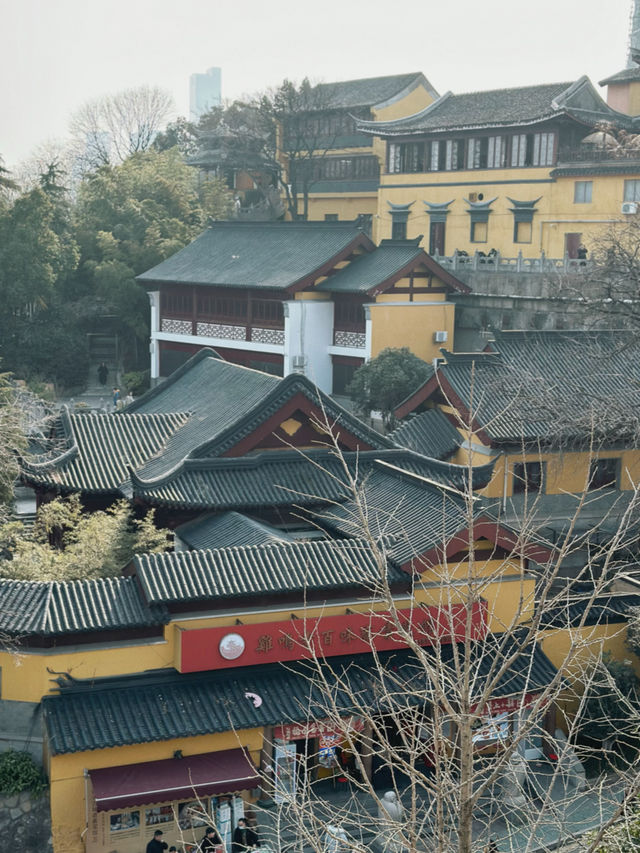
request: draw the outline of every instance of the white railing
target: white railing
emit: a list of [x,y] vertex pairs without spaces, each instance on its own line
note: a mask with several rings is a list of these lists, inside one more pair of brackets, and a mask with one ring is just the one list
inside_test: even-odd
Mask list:
[[487,254],[477,251],[472,254],[457,251],[451,256],[440,256],[436,254],[432,257],[443,267],[452,271],[512,272],[535,273],[576,273],[581,274],[593,268],[593,261],[588,258],[570,258],[567,254],[562,258],[548,258],[543,251],[540,256],[531,258],[523,256],[521,252],[515,257],[505,257],[498,252]]

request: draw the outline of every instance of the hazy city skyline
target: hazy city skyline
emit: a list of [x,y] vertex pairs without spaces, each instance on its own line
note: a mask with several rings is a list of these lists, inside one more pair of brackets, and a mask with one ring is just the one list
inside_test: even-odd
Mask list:
[[269,5],[255,0],[184,0],[180,7],[165,0],[115,0],[107,6],[84,0],[12,0],[4,0],[2,14],[9,38],[0,56],[1,104],[0,152],[9,168],[14,168],[40,144],[66,136],[70,115],[89,99],[139,85],[156,85],[171,91],[178,115],[189,115],[189,75],[214,65],[222,67],[225,100],[278,84],[284,77],[327,81],[422,71],[440,93],[470,91],[576,79],[586,73],[594,82],[625,67],[630,0],[619,0],[607,6],[598,0],[544,0],[515,7],[501,0],[487,0],[482,4],[466,0],[443,5],[425,0],[406,0],[400,7],[378,0],[326,1],[318,7],[292,0],[277,0]]

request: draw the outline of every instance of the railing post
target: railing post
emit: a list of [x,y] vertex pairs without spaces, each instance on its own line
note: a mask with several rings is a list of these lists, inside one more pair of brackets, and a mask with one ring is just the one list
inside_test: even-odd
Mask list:
[[478,267],[478,250],[476,249],[474,253],[472,267],[473,271],[477,271]]
[[569,257],[567,252],[565,252],[564,255],[564,273],[568,272],[569,264]]
[[546,259],[545,251],[541,249],[540,260],[540,271],[543,272],[545,271]]
[[496,271],[500,268],[501,262],[501,253],[498,251],[495,256]]
[[517,272],[521,272],[522,270],[522,264],[523,260],[522,251],[521,249],[518,253],[516,267]]
[[453,262],[452,267],[454,271],[457,271],[458,267],[458,250],[456,249],[453,254]]

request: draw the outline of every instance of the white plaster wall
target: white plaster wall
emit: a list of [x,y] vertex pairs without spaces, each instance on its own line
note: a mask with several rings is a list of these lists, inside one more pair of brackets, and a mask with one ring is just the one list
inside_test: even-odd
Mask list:
[[151,334],[150,343],[150,379],[154,380],[159,378],[160,361],[159,358],[159,348],[157,338],[157,334],[160,328],[160,293],[156,291],[154,292],[148,292],[148,296],[150,304],[150,330]]
[[333,380],[331,356],[328,351],[333,342],[333,301],[302,301],[293,300],[285,303],[284,376],[294,372],[294,358],[301,357],[305,358],[304,374],[324,392],[331,393]]

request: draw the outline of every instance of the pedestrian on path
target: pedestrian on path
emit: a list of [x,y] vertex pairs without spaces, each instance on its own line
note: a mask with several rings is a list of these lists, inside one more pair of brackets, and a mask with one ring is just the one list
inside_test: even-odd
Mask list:
[[152,841],[149,841],[146,847],[146,853],[163,853],[167,850],[168,844],[162,840],[163,832],[160,830],[155,830]]
[[113,407],[114,411],[120,408],[121,398],[121,394],[119,388],[115,387],[113,389]]
[[108,375],[108,368],[104,360],[99,366],[97,372],[99,381],[102,386],[106,386]]

